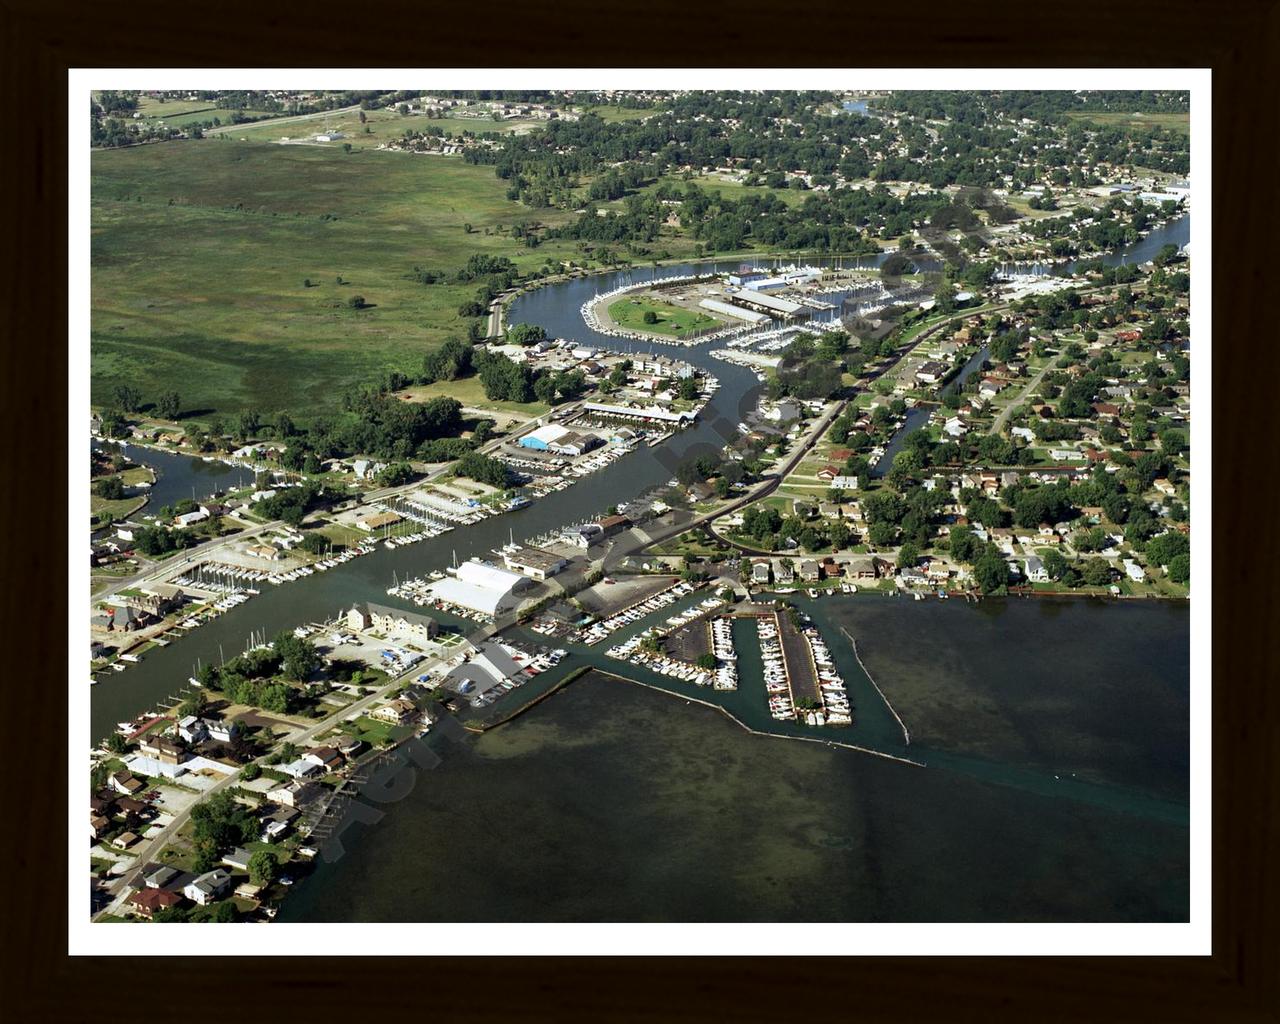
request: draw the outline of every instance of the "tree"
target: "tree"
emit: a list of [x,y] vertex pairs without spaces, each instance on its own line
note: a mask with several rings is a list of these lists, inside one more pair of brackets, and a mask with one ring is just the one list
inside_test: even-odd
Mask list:
[[1082,576],[1085,583],[1091,586],[1104,586],[1110,584],[1112,577],[1112,568],[1104,558],[1091,558],[1084,561],[1082,572]]
[[706,653],[698,657],[696,663],[699,668],[706,670],[714,670],[717,666],[718,662],[714,654]]
[[281,659],[281,667],[286,677],[300,681],[308,679],[321,665],[321,658],[311,641],[297,637],[290,631],[284,629],[272,640],[272,649]]
[[643,315],[643,322],[647,325],[653,325],[658,323],[658,318],[657,313],[653,310],[646,310]]
[[848,545],[850,537],[850,529],[844,522],[837,520],[830,523],[827,528],[827,535],[833,550],[838,551],[844,548]]
[[361,295],[352,295],[347,301],[348,307],[352,309],[362,309],[366,307],[367,303],[365,297]]
[[130,385],[125,384],[116,386],[113,390],[113,395],[115,403],[123,412],[130,413],[137,411],[141,403],[141,397],[138,391]]
[[1175,556],[1168,564],[1168,576],[1174,582],[1185,585],[1189,583],[1190,577],[1190,553]]
[[271,885],[276,879],[279,864],[277,855],[273,851],[267,850],[257,850],[250,858],[248,868],[250,882],[254,885],[263,887]]
[[163,418],[173,420],[178,418],[180,410],[180,397],[178,392],[171,390],[162,393],[158,396],[156,404],[157,413]]
[[348,154],[352,152],[352,145],[348,142],[344,142],[342,147],[344,152]]
[[506,331],[507,341],[512,344],[523,345],[531,345],[547,340],[548,336],[544,328],[536,324],[524,323],[509,325]]
[[974,564],[973,572],[975,580],[984,594],[994,593],[1008,585],[1008,566],[998,552],[989,548]]
[[900,547],[897,561],[897,565],[899,569],[915,567],[920,560],[920,551],[916,544],[912,542],[905,542]]
[[125,497],[125,489],[122,479],[117,476],[111,476],[99,481],[94,487],[94,491],[98,496],[108,500],[119,500]]

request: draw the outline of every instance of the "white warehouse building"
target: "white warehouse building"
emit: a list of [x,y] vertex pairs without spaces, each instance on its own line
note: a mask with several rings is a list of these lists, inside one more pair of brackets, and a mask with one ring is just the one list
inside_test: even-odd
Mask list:
[[448,576],[432,584],[428,589],[432,598],[490,618],[496,618],[516,608],[519,603],[518,593],[529,588],[533,582],[525,576],[472,559],[462,564]]

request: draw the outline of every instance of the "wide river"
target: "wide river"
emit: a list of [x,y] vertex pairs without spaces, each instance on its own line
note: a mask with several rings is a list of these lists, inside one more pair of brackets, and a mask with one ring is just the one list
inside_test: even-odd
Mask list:
[[[909,755],[929,765],[920,769],[845,750],[749,735],[717,712],[592,674],[528,715],[475,741],[450,742],[444,760],[335,864],[322,866],[289,900],[281,917],[312,920],[586,919],[1169,920],[1187,916],[1187,752],[1188,628],[1185,606],[1061,601],[916,602],[860,597],[828,599],[811,608],[840,655],[842,626],[855,636],[867,667],[913,733]],[[294,584],[273,588],[93,689],[89,742],[181,688],[196,662],[241,650],[251,630],[271,632],[334,615],[357,600],[383,600],[394,576],[417,575],[518,539],[581,519],[664,483],[689,452],[720,449],[757,400],[755,374],[712,358],[705,347],[670,351],[717,375],[722,385],[696,426],[526,508],[420,544],[374,554]],[[626,351],[666,351],[666,347],[601,336],[584,325],[578,308],[596,293],[653,274],[641,269],[546,286],[516,300],[509,321],[541,323],[552,335]],[[856,743],[886,750],[902,743],[895,724],[868,685],[855,682]],[[1107,260],[1138,262],[1190,236],[1187,216]],[[164,489],[191,493],[176,459]],[[863,678],[844,650],[846,676]],[[694,272],[690,264],[662,269],[664,275]]]

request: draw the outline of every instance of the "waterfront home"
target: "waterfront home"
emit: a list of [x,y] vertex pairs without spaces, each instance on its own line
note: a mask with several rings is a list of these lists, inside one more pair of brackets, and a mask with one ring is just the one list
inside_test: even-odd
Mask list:
[[845,574],[849,579],[868,580],[874,580],[877,575],[873,559],[867,556],[856,556],[845,560]]
[[163,763],[173,765],[181,763],[188,755],[185,748],[164,736],[156,736],[148,735],[141,740],[139,747],[141,753]]
[[413,718],[417,713],[418,709],[413,702],[402,698],[398,698],[370,713],[371,717],[394,724],[404,724]]
[[288,808],[298,808],[316,798],[321,791],[315,784],[294,780],[288,783],[283,784],[267,792],[266,798],[272,802]]
[[221,863],[235,869],[248,872],[249,868],[249,864],[252,854],[249,850],[239,847],[237,847],[225,855],[221,859]]
[[217,742],[228,743],[236,736],[239,730],[238,723],[232,720],[212,719],[204,719],[203,723],[207,731],[209,738]]
[[914,375],[917,382],[923,384],[935,384],[943,378],[951,369],[948,365],[938,361],[926,361],[916,370]]
[[182,896],[161,888],[153,888],[149,887],[137,890],[129,896],[126,902],[139,916],[149,920],[158,911],[170,908],[182,902]]
[[798,570],[798,574],[801,579],[806,582],[815,582],[821,580],[821,572],[819,564],[816,561],[808,559],[804,559],[799,562]]
[[332,746],[321,746],[306,751],[303,755],[303,759],[317,766],[327,772],[337,771],[344,763],[342,755]]
[[1032,582],[1048,582],[1050,578],[1040,558],[1036,556],[1028,556],[1025,560],[1024,565],[1026,578]]
[[181,739],[190,744],[198,744],[209,738],[209,731],[204,722],[194,715],[188,715],[178,721],[177,728],[178,734]]
[[800,412],[799,406],[793,402],[784,400],[774,404],[767,409],[764,414],[765,418],[775,423],[779,423],[798,419]]
[[231,877],[225,870],[218,868],[200,875],[187,884],[184,890],[184,894],[187,898],[200,905],[206,905],[220,898],[230,886]]
[[301,779],[320,774],[322,770],[320,766],[303,758],[299,758],[289,763],[280,765],[279,770],[295,779]]
[[770,563],[766,560],[764,561],[758,561],[752,564],[751,574],[753,582],[758,583],[767,584],[770,579]]
[[920,586],[927,585],[929,581],[924,572],[917,568],[913,567],[907,567],[899,570],[899,579],[905,584],[909,586]]

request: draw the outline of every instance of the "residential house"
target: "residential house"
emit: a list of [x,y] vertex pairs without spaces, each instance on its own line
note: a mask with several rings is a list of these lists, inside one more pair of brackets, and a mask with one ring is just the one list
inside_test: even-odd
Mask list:
[[1038,556],[1028,556],[1024,562],[1026,578],[1032,582],[1048,582],[1050,578],[1048,573],[1044,566],[1043,562]]
[[249,869],[249,864],[252,854],[249,850],[239,847],[237,847],[222,857],[221,863],[238,870],[247,872]]
[[751,573],[751,578],[754,583],[767,584],[770,580],[770,565],[768,561],[757,561],[752,564]]
[[858,556],[845,561],[845,574],[848,578],[858,580],[874,580],[877,575],[872,557]]
[[198,744],[209,738],[209,731],[204,722],[194,715],[188,715],[178,722],[177,729],[179,737],[189,744]]
[[155,867],[149,872],[145,874],[143,880],[145,888],[162,889],[167,887],[181,874],[178,870],[169,866],[161,865]]
[[798,569],[798,574],[801,579],[806,582],[815,582],[821,580],[821,571],[818,562],[810,559],[803,559],[799,562]]
[[268,800],[287,808],[297,808],[302,806],[319,795],[319,788],[314,784],[298,780],[294,780],[288,783],[283,784],[269,791],[266,795]]
[[396,724],[403,724],[409,721],[417,714],[418,710],[413,702],[403,698],[398,698],[372,712],[371,717]]
[[321,774],[322,769],[314,763],[298,757],[293,761],[279,766],[279,770],[295,779],[303,779]]
[[143,888],[137,890],[129,896],[126,902],[138,915],[146,919],[151,919],[156,912],[173,907],[182,902],[182,896],[164,889],[156,888]]
[[321,769],[327,772],[338,771],[344,763],[342,755],[334,748],[330,746],[321,746],[306,751],[303,755],[303,759],[316,765]]
[[131,796],[145,788],[145,784],[140,780],[136,778],[126,769],[121,769],[112,775],[110,779],[110,785],[116,792],[126,796]]
[[219,899],[230,888],[231,877],[225,870],[218,868],[200,875],[187,884],[184,890],[184,895],[199,905],[207,905]]
[[204,719],[203,723],[211,740],[223,743],[230,743],[239,731],[238,723],[232,720],[214,719]]
[[187,758],[188,754],[184,747],[164,736],[148,735],[141,740],[139,747],[141,753],[166,764],[178,764]]

